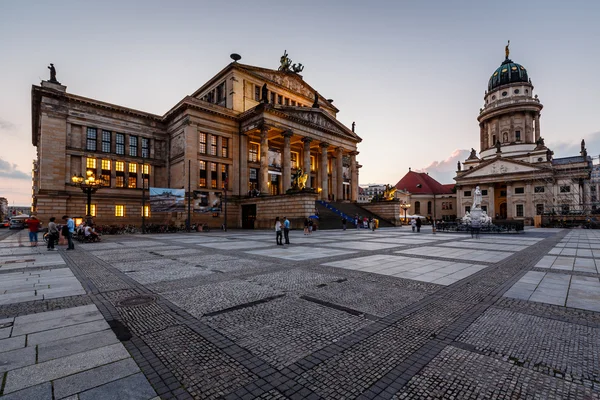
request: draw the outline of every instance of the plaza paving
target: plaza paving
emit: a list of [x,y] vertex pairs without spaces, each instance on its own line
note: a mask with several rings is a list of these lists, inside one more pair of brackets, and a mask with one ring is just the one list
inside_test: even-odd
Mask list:
[[26,248],[26,232],[0,232],[0,399],[150,399],[159,398],[296,399],[547,398],[600,399],[600,232],[588,230],[553,230],[529,229],[518,235],[482,235],[478,240],[463,234],[433,233],[425,226],[418,235],[405,228],[376,230],[318,231],[308,235],[292,230],[289,246],[276,246],[272,231],[240,231],[181,234],[105,236],[101,243],[76,244],[76,251],[47,252],[44,247]]

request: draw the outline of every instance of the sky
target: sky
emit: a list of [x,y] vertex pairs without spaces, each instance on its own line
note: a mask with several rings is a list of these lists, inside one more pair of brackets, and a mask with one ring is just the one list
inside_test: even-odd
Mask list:
[[360,183],[396,184],[409,169],[426,171],[443,183],[452,183],[457,161],[466,159],[472,146],[479,152],[478,116],[489,77],[504,59],[504,47],[510,39],[511,59],[526,67],[542,103],[541,134],[558,157],[578,154],[582,137],[591,156],[600,153],[600,80],[596,78],[600,55],[597,39],[600,35],[600,2],[591,0],[498,2],[486,1],[377,1],[332,0],[274,1],[103,1],[0,1],[0,197],[7,197],[11,205],[29,205],[31,196],[31,164],[37,153],[31,142],[31,86],[49,78],[48,63],[55,63],[57,77],[70,93],[161,115],[231,62],[229,55],[234,52],[242,55],[242,63],[276,69],[285,49],[293,61],[304,64],[303,79],[338,107],[338,119],[348,127],[355,121],[357,133],[363,140],[359,145]]

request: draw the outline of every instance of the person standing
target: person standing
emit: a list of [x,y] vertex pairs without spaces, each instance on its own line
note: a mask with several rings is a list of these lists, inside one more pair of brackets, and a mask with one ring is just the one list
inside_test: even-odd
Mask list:
[[345,217],[343,217],[342,220],[342,227],[345,232],[346,229],[346,225],[347,221]]
[[354,218],[354,223],[356,227],[357,231],[359,228],[359,221],[357,213]]
[[276,240],[276,244],[279,245],[283,245],[282,240],[282,227],[279,216],[278,218],[277,216],[275,222]]
[[51,217],[48,224],[48,242],[47,247],[48,251],[54,251],[58,250],[54,247],[55,241],[58,242],[59,234],[58,228],[55,222],[55,217]]
[[313,229],[313,223],[314,225],[313,219],[309,219],[308,226],[308,234],[310,235],[312,233]]
[[422,223],[420,218],[417,218],[416,223],[417,233],[420,233],[420,231]]
[[285,244],[290,244],[289,239],[290,223],[286,216],[285,218],[284,216],[284,232]]
[[415,232],[416,225],[416,221],[414,217],[411,220],[410,224],[412,228],[412,232]]
[[309,218],[305,218],[304,223],[304,235],[308,235],[309,233]]
[[38,243],[38,233],[40,226],[40,221],[34,216],[29,217],[31,218],[26,219],[25,223],[27,224],[29,231],[29,236],[30,246],[32,247],[36,247]]
[[67,231],[66,229],[68,245],[67,250],[74,250],[73,236],[75,229],[75,224],[73,220],[69,216],[65,215],[62,219],[66,221]]

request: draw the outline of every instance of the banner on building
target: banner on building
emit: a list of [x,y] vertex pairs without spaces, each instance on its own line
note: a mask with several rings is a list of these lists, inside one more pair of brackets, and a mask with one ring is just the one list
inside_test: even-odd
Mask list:
[[151,187],[149,190],[149,200],[151,212],[182,212],[186,211],[185,202],[185,189],[156,188]]
[[193,211],[197,213],[217,213],[221,212],[221,192],[195,191],[194,192],[193,207]]

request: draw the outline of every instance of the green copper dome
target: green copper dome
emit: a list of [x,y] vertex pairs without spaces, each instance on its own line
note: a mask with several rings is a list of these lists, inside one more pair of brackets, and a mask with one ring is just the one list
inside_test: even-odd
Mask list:
[[529,80],[527,72],[525,68],[519,64],[515,63],[511,59],[506,58],[499,68],[497,68],[490,78],[488,85],[488,91],[491,91],[500,86],[517,82],[523,82],[527,83]]

